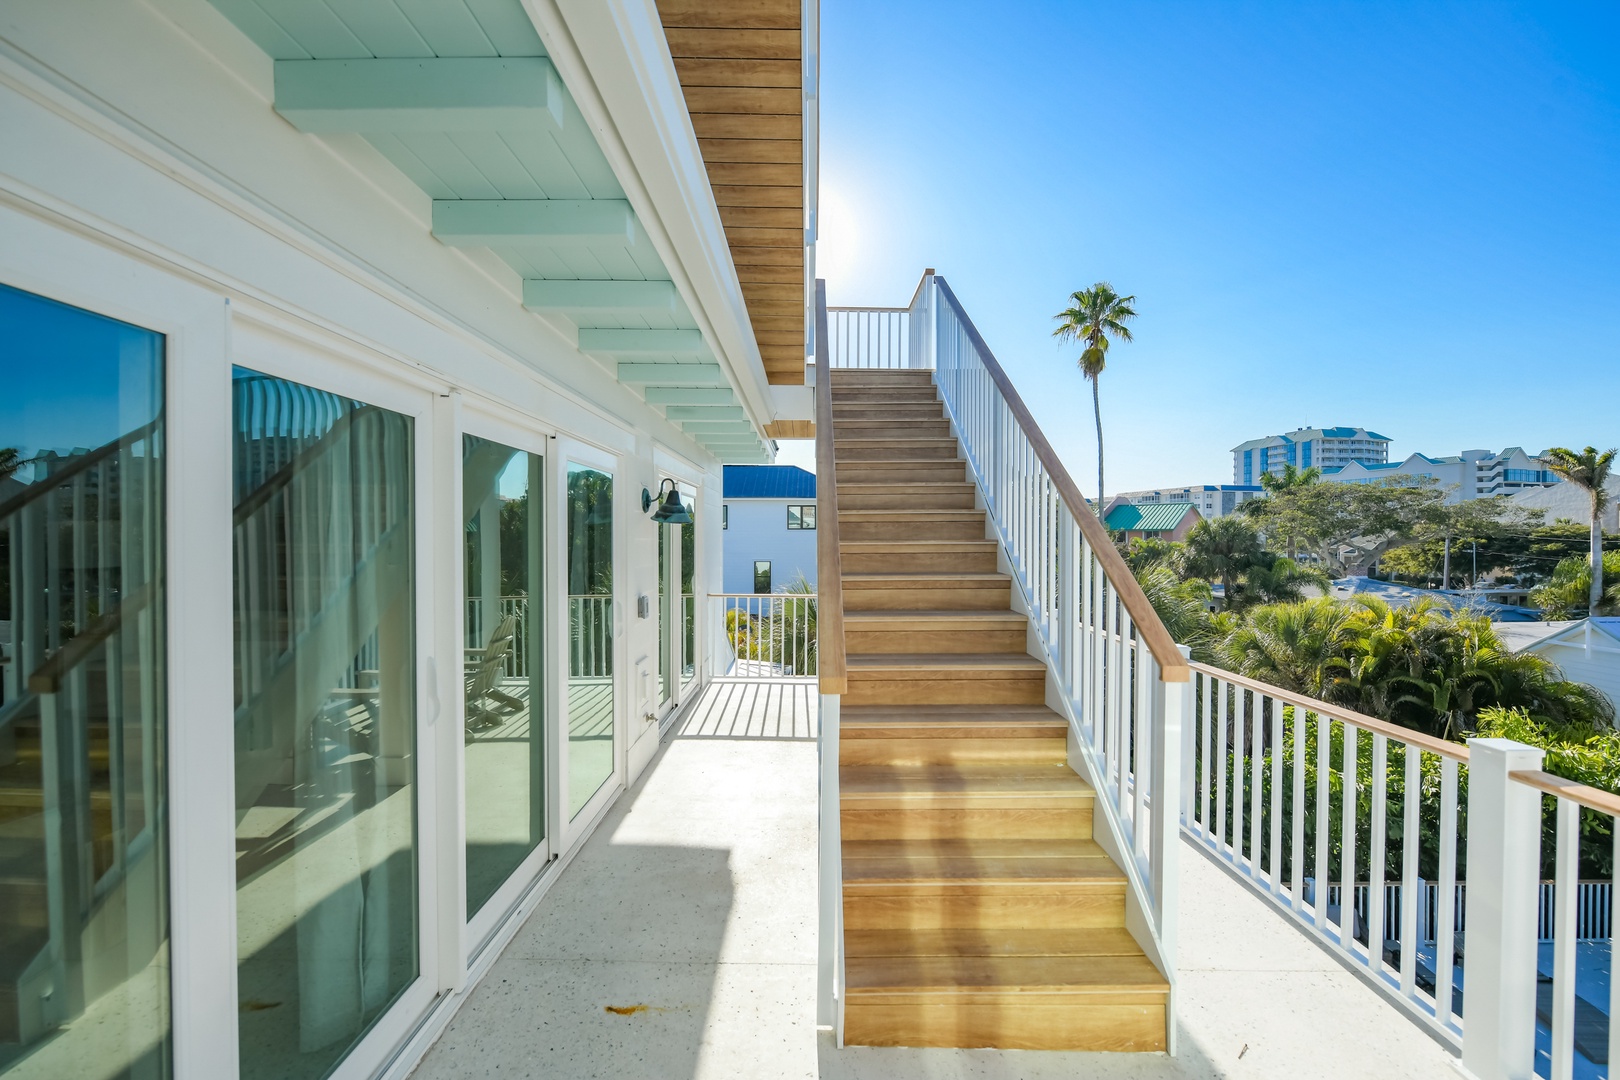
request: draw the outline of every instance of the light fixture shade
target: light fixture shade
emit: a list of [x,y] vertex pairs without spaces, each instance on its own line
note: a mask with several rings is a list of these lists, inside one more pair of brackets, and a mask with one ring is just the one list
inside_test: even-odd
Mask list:
[[692,523],[694,519],[691,513],[681,500],[678,488],[671,484],[668,492],[652,515],[654,522],[682,525]]

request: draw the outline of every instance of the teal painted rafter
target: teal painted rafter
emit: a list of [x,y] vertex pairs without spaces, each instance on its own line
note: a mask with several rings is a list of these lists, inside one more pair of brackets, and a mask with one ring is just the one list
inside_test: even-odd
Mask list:
[[274,66],[275,110],[304,132],[316,133],[450,132],[461,131],[560,131],[565,114],[565,92],[551,62],[543,57],[495,57],[487,58],[385,58],[329,60],[277,60]]
[[747,435],[755,430],[747,420],[689,420],[680,422],[681,429],[689,434],[713,435],[722,434],[730,434]]
[[672,314],[681,310],[678,292],[671,281],[597,280],[542,280],[530,279],[523,282],[523,304],[531,310],[577,315],[620,316],[630,314]]
[[620,362],[617,367],[617,374],[620,382],[628,384],[643,384],[670,387],[722,387],[727,385],[724,374],[718,364],[662,364],[638,362]]
[[666,417],[673,421],[699,421],[733,419],[746,422],[746,413],[740,405],[673,405],[666,408]]
[[549,247],[561,242],[578,243],[609,241],[632,245],[636,239],[635,216],[628,202],[623,200],[519,200],[481,199],[477,200],[435,200],[433,204],[433,236],[452,246],[521,246],[527,243],[538,243]]
[[581,329],[579,333],[579,348],[585,352],[619,355],[654,355],[705,356],[710,353],[700,331],[687,329],[666,329],[654,330],[632,329]]
[[732,404],[735,400],[732,391],[725,387],[688,387],[648,386],[644,392],[644,398],[651,405],[721,405]]

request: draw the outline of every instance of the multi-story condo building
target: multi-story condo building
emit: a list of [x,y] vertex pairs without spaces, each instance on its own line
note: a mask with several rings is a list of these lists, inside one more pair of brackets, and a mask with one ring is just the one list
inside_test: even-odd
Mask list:
[[1281,474],[1286,465],[1292,464],[1302,469],[1315,466],[1323,469],[1346,466],[1354,462],[1366,464],[1382,464],[1388,461],[1389,438],[1367,429],[1341,426],[1329,428],[1302,428],[1283,434],[1251,440],[1233,448],[1233,480],[1235,484],[1258,484],[1262,474]]
[[1206,484],[1143,490],[1119,493],[1111,498],[1110,507],[1117,504],[1142,504],[1191,503],[1205,520],[1217,518],[1233,512],[1246,501],[1263,495],[1263,488],[1257,484],[1210,485]]
[[1434,457],[1415,453],[1403,461],[1374,464],[1355,462],[1339,467],[1323,468],[1323,479],[1337,482],[1370,483],[1393,477],[1409,477],[1435,480],[1453,503],[1474,499],[1513,494],[1530,489],[1550,487],[1561,482],[1540,460],[1518,447],[1509,447],[1498,453],[1485,450],[1466,450],[1456,456]]

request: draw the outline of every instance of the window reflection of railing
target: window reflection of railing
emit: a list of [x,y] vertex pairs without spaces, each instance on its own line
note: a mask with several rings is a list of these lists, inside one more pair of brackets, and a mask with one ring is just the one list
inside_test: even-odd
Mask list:
[[[164,546],[163,427],[160,418],[90,452],[35,459],[32,483],[8,485],[13,495],[0,502],[0,618],[6,631],[0,668],[0,788],[4,789],[6,827],[0,839],[0,910],[5,912],[6,949],[0,955],[0,1062],[9,1061],[3,1044],[31,1044],[71,1021],[112,986],[146,966],[163,935],[163,911],[148,871],[137,870],[161,848],[163,822],[164,608],[161,569]],[[128,920],[129,940],[98,939],[108,911]]]
[[613,597],[609,595],[569,595],[569,678],[610,677],[613,673]]

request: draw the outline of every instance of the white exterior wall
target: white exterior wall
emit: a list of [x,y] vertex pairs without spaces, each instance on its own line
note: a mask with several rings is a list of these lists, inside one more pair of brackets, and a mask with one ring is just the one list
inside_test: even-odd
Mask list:
[[1354,461],[1335,473],[1325,474],[1322,479],[1335,482],[1372,483],[1380,479],[1396,477],[1433,478],[1440,489],[1447,492],[1447,501],[1452,503],[1556,486],[1557,482],[1544,483],[1508,479],[1508,470],[1544,471],[1544,466],[1521,449],[1513,448],[1500,454],[1479,450],[1470,450],[1449,458],[1434,459],[1415,453],[1393,468],[1369,469]]
[[[169,375],[171,635],[169,730],[173,995],[178,1076],[231,1079],[237,1075],[232,764],[231,699],[230,365],[237,362],[377,402],[415,417],[417,522],[417,795],[420,820],[420,976],[333,1075],[346,1078],[404,1075],[487,965],[658,747],[653,683],[637,673],[656,669],[657,619],[636,619],[636,596],[657,596],[656,533],[639,506],[640,491],[671,475],[697,488],[700,596],[721,579],[720,463],[578,349],[566,331],[522,309],[517,275],[485,252],[450,249],[430,236],[430,201],[358,138],[303,136],[272,112],[272,63],[212,6],[191,0],[29,5],[7,13],[0,47],[0,283],[165,333]],[[548,829],[553,858],[499,895],[517,897],[486,940],[463,925],[460,886],[462,701],[459,468],[462,432],[508,430],[546,458],[553,485],[568,449],[609,461],[615,477],[615,775],[583,812]],[[553,518],[548,552],[554,594],[560,545]]]
[[813,586],[816,581],[816,530],[787,530],[787,505],[814,505],[814,498],[804,499],[729,499],[729,527],[722,533],[724,550],[723,591],[730,593],[753,593],[753,563],[758,559],[772,562],[772,590],[779,592],[802,576]]
[[[1597,688],[1609,697],[1612,702],[1620,706],[1620,642],[1599,631],[1576,631],[1570,638],[1540,643],[1526,650],[1543,656],[1558,665],[1567,679],[1588,684]],[[1591,642],[1590,648],[1583,639],[1582,633],[1590,633]]]

